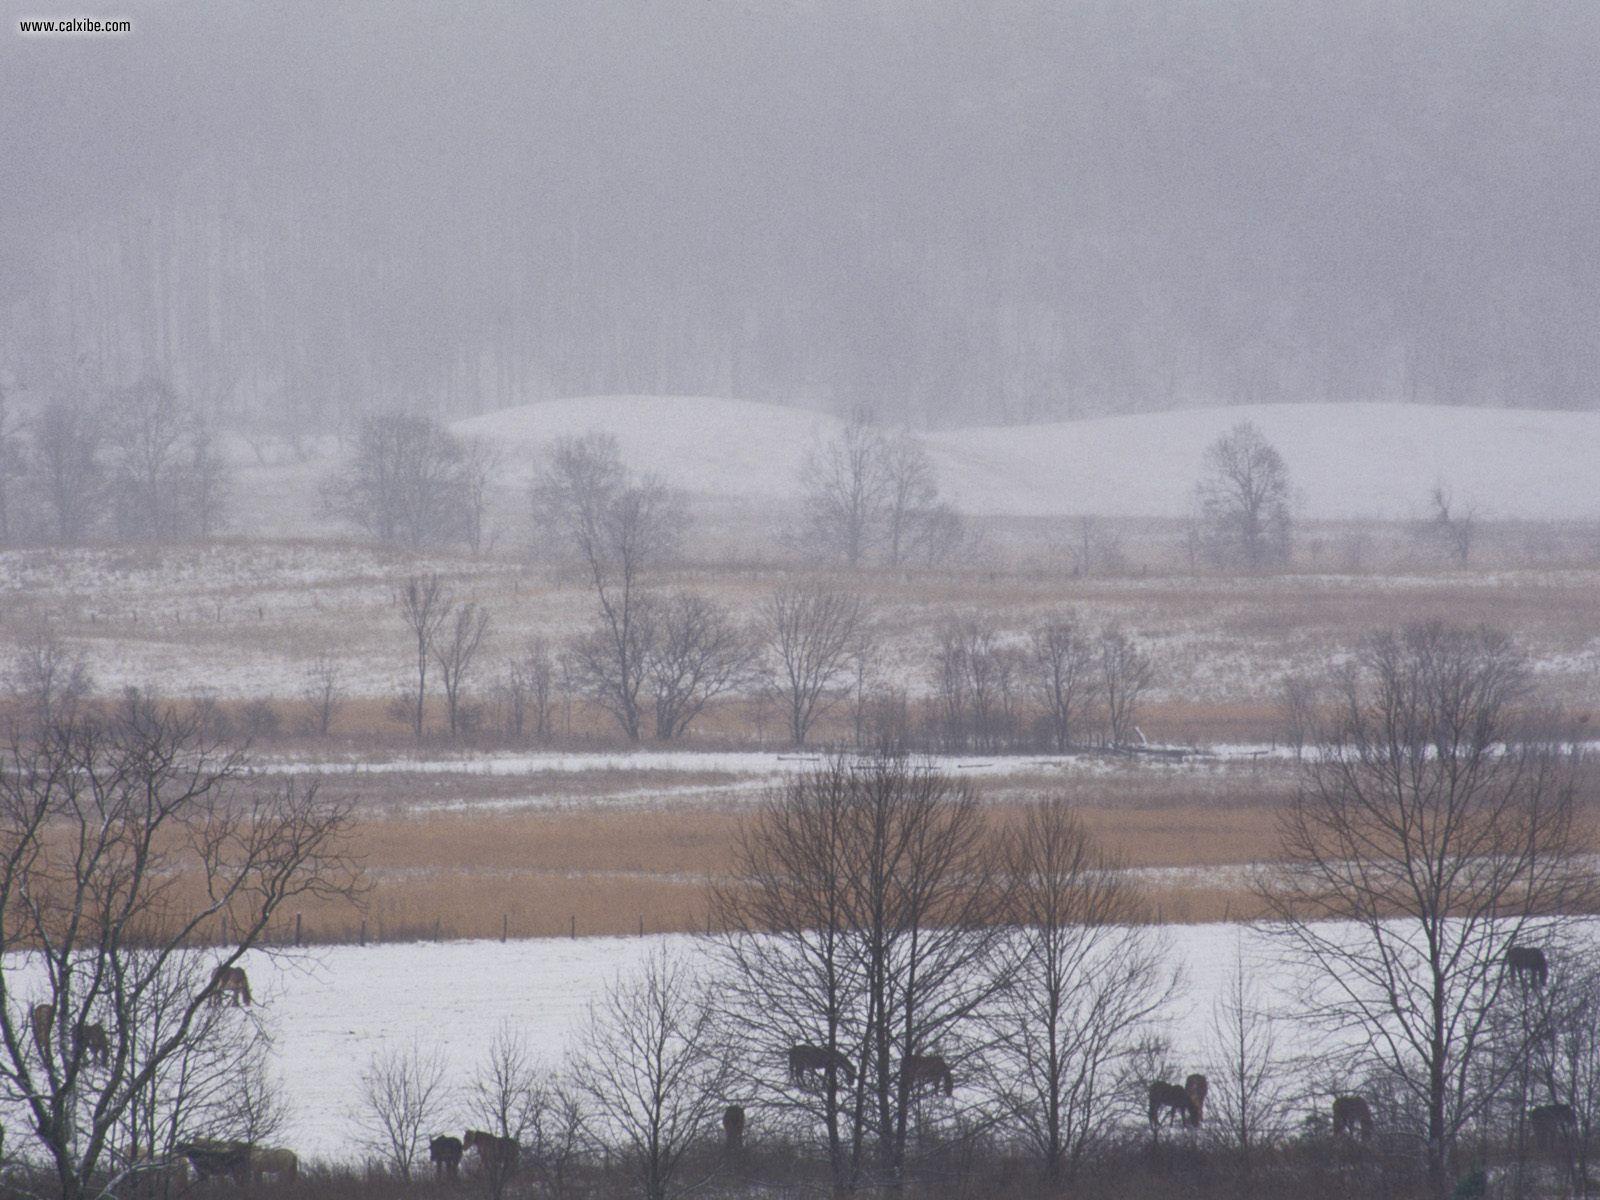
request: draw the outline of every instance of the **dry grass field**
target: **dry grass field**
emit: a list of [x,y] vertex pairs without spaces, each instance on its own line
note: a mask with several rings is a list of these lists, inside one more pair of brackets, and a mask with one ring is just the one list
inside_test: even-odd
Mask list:
[[[271,708],[278,728],[257,733],[254,750],[266,764],[329,765],[328,787],[357,800],[358,840],[372,885],[364,911],[308,909],[301,915],[308,938],[370,938],[523,936],[693,929],[704,925],[707,883],[727,871],[737,832],[773,775],[692,767],[485,772],[473,764],[493,752],[626,750],[603,714],[570,695],[557,696],[549,738],[515,743],[496,723],[492,686],[511,656],[537,635],[557,645],[586,622],[592,603],[580,579],[512,557],[415,559],[368,547],[306,541],[0,554],[0,661],[46,626],[85,659],[102,695],[135,685],[179,702],[208,702],[240,732],[250,704]],[[1117,577],[1076,577],[1045,555],[993,569],[863,572],[845,579],[871,596],[883,634],[869,687],[903,689],[914,710],[929,692],[934,631],[952,614],[981,613],[1014,639],[1039,615],[1067,606],[1092,627],[1115,623],[1137,640],[1157,666],[1138,724],[1153,741],[1182,745],[1269,744],[1281,735],[1277,685],[1287,672],[1318,676],[1346,659],[1371,630],[1425,617],[1492,623],[1513,631],[1533,658],[1542,695],[1580,713],[1600,706],[1600,568],[1516,563],[1507,551],[1493,568],[1457,572],[1414,561],[1401,570],[1330,570],[1245,578],[1141,568]],[[1292,764],[1208,761],[1181,765],[1142,763],[1030,772],[1025,762],[979,784],[1000,820],[1015,803],[1048,788],[1066,791],[1104,846],[1136,869],[1161,920],[1203,920],[1250,915],[1246,868],[1274,854],[1274,812],[1295,787]],[[491,612],[491,629],[468,693],[482,708],[478,731],[450,744],[436,706],[422,747],[390,710],[410,663],[392,592],[396,579],[432,569]],[[746,697],[715,703],[673,750],[782,750],[783,720],[772,702]],[[750,619],[785,569],[732,562],[679,567],[655,581],[662,587],[706,590]],[[321,654],[336,662],[346,698],[328,739],[304,734],[306,669]],[[818,742],[843,741],[850,733],[843,705],[816,728]],[[391,763],[383,774],[339,774],[348,760]],[[457,761],[457,768],[404,769],[416,756]]]

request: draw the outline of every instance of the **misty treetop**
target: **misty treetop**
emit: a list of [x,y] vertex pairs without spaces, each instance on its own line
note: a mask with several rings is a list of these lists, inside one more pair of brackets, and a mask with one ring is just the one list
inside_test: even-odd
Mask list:
[[0,234],[0,380],[26,391],[158,375],[240,418],[326,430],[374,407],[450,415],[554,396],[605,393],[711,394],[880,410],[885,418],[960,424],[1231,402],[1364,399],[1564,407],[1591,405],[1600,371],[1593,187],[1600,10],[1586,0],[1393,4],[1358,1],[913,4],[906,0],[640,5],[594,0],[462,10],[435,0],[378,6],[278,3],[239,14],[192,1],[152,6],[117,44],[8,45],[1,86],[0,157],[11,168]]

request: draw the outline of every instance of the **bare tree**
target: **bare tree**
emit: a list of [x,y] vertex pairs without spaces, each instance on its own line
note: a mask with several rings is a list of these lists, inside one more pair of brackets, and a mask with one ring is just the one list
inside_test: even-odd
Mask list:
[[536,637],[528,643],[521,654],[515,657],[507,664],[498,688],[500,698],[504,705],[505,731],[519,741],[530,734],[535,738],[544,739],[550,736],[556,669],[548,641],[542,637]]
[[414,1041],[404,1048],[388,1047],[373,1053],[361,1075],[359,1120],[371,1150],[384,1158],[402,1181],[411,1182],[413,1169],[426,1149],[431,1131],[437,1128],[446,1099],[447,1059],[441,1047],[424,1048]]
[[1429,497],[1431,516],[1420,526],[1419,533],[1431,541],[1463,567],[1468,564],[1477,534],[1477,515],[1474,506],[1457,504],[1449,490],[1441,483],[1435,483]]
[[8,682],[10,691],[20,710],[20,715],[27,727],[43,730],[60,717],[71,715],[93,690],[93,678],[82,656],[70,648],[48,624],[35,627],[24,636],[13,660]]
[[1244,1187],[1249,1188],[1260,1154],[1286,1132],[1289,1103],[1289,1065],[1280,1053],[1275,1018],[1267,1008],[1254,981],[1259,976],[1270,976],[1270,972],[1248,970],[1242,942],[1236,943],[1234,964],[1221,993],[1214,998],[1211,1019],[1211,1062],[1208,1068],[1210,1125],[1221,1130],[1235,1152]]
[[14,511],[13,494],[25,468],[24,445],[18,437],[18,422],[4,387],[0,385],[0,547],[11,545],[18,532],[17,515]]
[[489,1044],[485,1060],[469,1084],[467,1098],[469,1117],[478,1127],[505,1143],[515,1143],[516,1152],[498,1152],[489,1148],[479,1149],[478,1182],[493,1200],[501,1200],[525,1164],[521,1145],[536,1125],[546,1085],[534,1053],[525,1037],[510,1025],[502,1024]]
[[[719,986],[751,1049],[742,1059],[746,1087],[826,1141],[834,1184],[842,1188],[903,1180],[914,1115],[928,1098],[906,1059],[941,1057],[952,1081],[973,1076],[984,1041],[977,1018],[1007,981],[999,918],[1007,909],[1007,891],[975,792],[955,781],[898,756],[853,761],[837,758],[786,783],[743,836],[731,880],[714,892],[715,917],[727,932],[720,945]],[[942,1104],[953,1122],[976,1117],[973,1101],[959,1094]]]
[[1101,665],[1094,640],[1085,633],[1074,613],[1060,613],[1043,620],[1031,630],[1028,663],[1035,691],[1042,705],[1052,748],[1060,754],[1073,747],[1075,734],[1080,744],[1101,691]]
[[1099,640],[1100,692],[1106,718],[1108,743],[1115,748],[1128,744],[1136,730],[1139,703],[1154,679],[1154,666],[1148,656],[1120,629],[1113,626],[1103,631]]
[[1314,978],[1311,1015],[1334,1027],[1359,1030],[1373,1063],[1400,1086],[1422,1115],[1424,1156],[1432,1188],[1447,1193],[1454,1147],[1462,1130],[1479,1115],[1497,1088],[1468,1085],[1485,1068],[1493,1014],[1514,974],[1505,968],[1508,946],[1556,946],[1567,913],[1586,910],[1595,901],[1592,874],[1581,859],[1569,757],[1530,735],[1526,665],[1510,639],[1498,631],[1431,622],[1372,637],[1340,691],[1341,716],[1315,755],[1303,763],[1300,792],[1282,819],[1283,864],[1264,876],[1260,892],[1275,921],[1271,928]]
[[317,655],[307,669],[301,692],[301,700],[305,714],[305,728],[318,737],[327,737],[345,700],[344,675],[343,669],[336,658],[325,652]]
[[656,738],[667,741],[680,737],[710,701],[747,683],[756,649],[747,632],[736,623],[726,608],[695,593],[679,593],[658,604],[654,626],[655,635],[647,659],[647,672],[654,709]]
[[[467,447],[437,421],[424,417],[389,413],[371,416],[361,424],[349,459],[322,483],[321,494],[326,508],[381,541],[416,549],[463,540],[468,531],[473,481],[470,477]],[[487,468],[481,473],[486,487]]]
[[455,608],[453,621],[446,619],[439,635],[433,639],[431,650],[438,668],[445,695],[450,734],[453,739],[460,733],[464,689],[489,624],[489,613],[475,602],[467,602]]
[[435,652],[435,646],[455,603],[447,584],[435,572],[424,576],[414,575],[407,578],[396,590],[395,600],[415,647],[416,657],[416,687],[410,712],[414,737],[420,742],[424,730],[428,668]]
[[50,540],[62,545],[76,545],[92,535],[101,519],[107,484],[102,448],[102,422],[88,406],[59,400],[46,406],[35,420],[32,441],[32,471],[49,517]]
[[672,553],[680,540],[685,517],[678,499],[655,479],[633,480],[622,463],[614,437],[596,434],[559,441],[553,446],[533,491],[536,515],[576,553],[595,592],[599,610],[593,628],[572,646],[579,683],[603,709],[612,715],[628,738],[637,742],[644,726],[642,697],[654,635],[654,604],[644,591],[644,574]]
[[[79,1200],[107,1153],[110,1139],[150,1081],[181,1061],[207,1006],[214,966],[233,967],[261,940],[283,906],[305,896],[350,896],[357,879],[343,848],[348,810],[321,800],[315,786],[249,793],[236,784],[240,762],[199,742],[186,719],[141,702],[110,716],[78,713],[13,744],[0,771],[0,904],[8,945],[30,947],[31,966],[9,953],[0,957],[0,1076],[27,1113],[31,1134],[55,1170],[61,1197]],[[160,1040],[151,1040],[145,1002],[156,992],[174,998]],[[34,1036],[34,1005],[51,1005],[51,1053],[41,1053]],[[227,938],[220,952],[199,946],[226,922]],[[103,1056],[88,1031],[96,1025],[104,1035]]]
[[498,450],[481,439],[469,439],[464,443],[461,470],[463,513],[463,536],[474,555],[481,553],[490,542],[491,536],[486,525],[489,509],[489,494],[502,465],[502,457]]
[[996,997],[988,1017],[994,1036],[991,1072],[1003,1110],[1014,1120],[1047,1179],[1055,1182],[1072,1175],[1087,1156],[1111,1134],[1120,1114],[1112,1101],[1122,1068],[1176,987],[1176,976],[1163,966],[1163,948],[1156,933],[1143,923],[1143,905],[1119,865],[1098,850],[1063,796],[1050,796],[1032,803],[1005,842],[1005,869],[1014,889],[1011,911],[1016,929],[1003,945],[1011,976],[1008,988]]
[[665,1200],[672,1193],[687,1153],[702,1139],[715,1131],[733,1080],[733,1049],[721,1035],[707,989],[685,961],[661,947],[644,964],[636,976],[617,979],[594,1010],[579,1055],[576,1077],[601,1137],[618,1142],[648,1200]]
[[1288,560],[1292,529],[1290,484],[1283,458],[1252,423],[1244,422],[1233,427],[1205,451],[1202,477],[1195,489],[1205,533],[1205,547],[1213,562],[1255,570]]
[[1278,704],[1284,739],[1293,750],[1297,760],[1302,759],[1307,742],[1315,739],[1320,717],[1322,689],[1317,682],[1302,675],[1291,674],[1284,677],[1280,685]]
[[837,435],[811,449],[802,468],[801,481],[804,522],[801,541],[816,555],[854,568],[866,565],[876,554],[889,566],[898,566],[917,558],[932,563],[944,557],[961,539],[961,518],[939,499],[938,483],[931,462],[919,438],[905,430],[891,437],[872,424],[867,412],[857,408]]
[[759,618],[769,658],[768,670],[771,687],[788,711],[790,737],[795,747],[803,746],[815,720],[840,699],[851,671],[853,654],[868,632],[870,616],[866,601],[857,593],[836,588],[820,580],[810,579],[782,584],[764,603]]
[[805,524],[803,537],[816,553],[854,568],[864,565],[882,537],[884,512],[888,499],[888,480],[884,462],[886,450],[882,437],[863,410],[854,411],[842,430],[831,439],[811,449],[802,469],[801,482]]
[[110,511],[119,535],[136,540],[156,540],[209,535],[220,526],[227,480],[213,431],[200,412],[161,380],[149,378],[111,393],[106,410],[110,436],[106,444],[113,498]]

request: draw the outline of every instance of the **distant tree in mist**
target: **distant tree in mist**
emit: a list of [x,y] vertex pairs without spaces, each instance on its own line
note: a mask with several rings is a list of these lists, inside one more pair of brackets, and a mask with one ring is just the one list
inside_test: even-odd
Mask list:
[[1417,528],[1419,535],[1436,546],[1460,566],[1465,567],[1469,562],[1478,531],[1477,509],[1470,504],[1457,502],[1449,489],[1443,483],[1437,483],[1429,493],[1430,516]]
[[935,562],[945,557],[961,539],[961,522],[952,509],[940,500],[936,474],[921,441],[906,430],[891,436],[872,424],[866,413],[857,409],[837,434],[812,448],[802,467],[802,545],[814,556],[855,568],[878,562],[894,567],[914,561]]
[[452,620],[446,620],[429,648],[439,670],[441,684],[444,690],[450,735],[453,739],[462,732],[466,711],[464,704],[467,681],[474,666],[489,624],[489,613],[475,602],[467,602],[456,608]]
[[739,625],[725,606],[696,593],[680,593],[658,603],[652,625],[652,637],[647,659],[647,671],[655,718],[655,736],[663,741],[681,737],[710,701],[737,689],[750,681],[757,646],[747,630]]
[[128,540],[153,541],[212,536],[222,524],[228,479],[212,427],[200,410],[159,379],[149,378],[111,393],[103,415],[108,432],[105,448],[109,477],[111,521],[118,535]]
[[871,638],[870,608],[862,595],[815,579],[783,584],[763,603],[758,620],[769,661],[767,669],[770,690],[780,699],[787,714],[790,738],[795,746],[803,746],[814,722],[845,694],[863,643]]
[[493,461],[448,431],[440,422],[426,417],[389,413],[370,416],[361,423],[351,454],[322,484],[322,498],[327,509],[380,541],[413,549],[465,541],[476,547],[482,541],[483,498]]
[[412,575],[396,588],[395,602],[404,622],[415,657],[416,685],[406,709],[415,738],[420,742],[424,729],[429,665],[434,659],[441,634],[455,605],[450,589],[438,574]]
[[4,387],[0,385],[0,547],[9,546],[14,535],[13,494],[17,487],[25,464],[23,444],[17,434],[17,423],[15,414]]
[[1288,561],[1292,533],[1291,490],[1286,466],[1281,456],[1252,423],[1241,422],[1211,444],[1205,452],[1201,478],[1195,489],[1204,531],[1203,547],[1211,560],[1218,565],[1257,570]]
[[59,545],[76,545],[94,534],[98,528],[108,479],[103,458],[101,421],[86,404],[60,399],[47,405],[33,421],[29,473],[43,510],[43,539]]
[[654,477],[637,478],[624,466],[616,440],[608,435],[593,434],[560,440],[551,447],[533,485],[532,498],[536,527],[543,538],[576,558],[594,593],[597,609],[592,627],[574,642],[571,657],[580,687],[615,719],[631,741],[641,737],[644,715],[643,697],[656,630],[657,605],[646,589],[646,574],[669,558],[681,542],[686,520],[679,498]]

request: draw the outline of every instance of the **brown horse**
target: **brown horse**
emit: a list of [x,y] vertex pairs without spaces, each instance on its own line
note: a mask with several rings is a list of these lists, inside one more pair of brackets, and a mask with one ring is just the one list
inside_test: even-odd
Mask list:
[[225,965],[216,967],[207,990],[207,998],[211,1005],[222,1005],[225,992],[230,996],[234,1005],[252,1006],[252,995],[247,974],[242,967]]
[[1198,1127],[1203,1121],[1204,1106],[1208,1090],[1208,1080],[1203,1074],[1195,1073],[1190,1075],[1185,1079],[1184,1090],[1189,1099],[1193,1114],[1193,1124]]
[[725,1108],[722,1119],[726,1148],[730,1151],[736,1151],[741,1147],[746,1123],[745,1109],[739,1105],[730,1105]]
[[462,1141],[463,1152],[477,1150],[481,1166],[497,1173],[508,1173],[516,1169],[520,1153],[520,1145],[515,1138],[498,1136],[482,1130],[468,1130]]
[[259,1182],[263,1175],[272,1175],[280,1182],[293,1182],[298,1176],[298,1159],[294,1152],[285,1148],[253,1147],[250,1153],[250,1167],[252,1180]]
[[453,1136],[441,1135],[431,1139],[429,1144],[430,1160],[435,1166],[436,1178],[457,1178],[464,1149],[462,1140]]
[[788,1069],[790,1080],[797,1085],[803,1084],[807,1073],[821,1071],[827,1074],[830,1088],[835,1086],[833,1076],[843,1075],[847,1084],[854,1084],[857,1074],[846,1056],[838,1050],[807,1044],[797,1044],[788,1050]]
[[1148,1095],[1149,1100],[1148,1117],[1153,1133],[1158,1129],[1160,1118],[1164,1112],[1170,1117],[1170,1113],[1177,1113],[1184,1126],[1199,1126],[1200,1116],[1188,1091],[1178,1085],[1158,1080],[1150,1084]]
[[1531,1108],[1528,1114],[1536,1148],[1549,1153],[1570,1144],[1576,1132],[1576,1113],[1570,1104],[1556,1103]]
[[[85,1024],[74,1038],[74,1045],[81,1052],[85,1050],[98,1065],[105,1065],[110,1055],[109,1039],[104,1025],[97,1022]],[[33,1038],[41,1056],[48,1056],[55,1013],[55,1005],[44,1003],[34,1006],[30,1014]]]
[[43,1003],[33,1007],[30,1014],[33,1039],[41,1057],[48,1058],[50,1053],[51,1034],[55,1012],[53,1004]]
[[953,1074],[945,1059],[938,1055],[907,1055],[901,1064],[902,1077],[908,1092],[913,1092],[924,1086],[931,1086],[937,1091],[941,1089],[946,1097],[953,1096]]
[[1368,1101],[1358,1095],[1335,1096],[1332,1105],[1332,1128],[1334,1136],[1355,1135],[1365,1141],[1370,1135],[1375,1121]]

